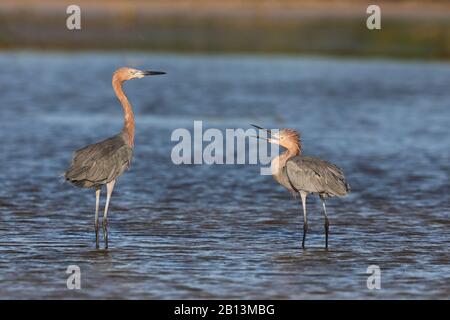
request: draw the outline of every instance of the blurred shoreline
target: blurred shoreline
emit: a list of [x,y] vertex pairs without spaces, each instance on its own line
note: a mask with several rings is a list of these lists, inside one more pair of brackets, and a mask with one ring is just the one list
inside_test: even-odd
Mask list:
[[0,4],[0,49],[77,50],[124,50],[187,53],[233,53],[272,54],[400,58],[430,60],[450,60],[450,3],[443,1],[375,1],[382,9],[382,30],[370,30],[366,29],[366,7],[374,1],[355,0],[339,1],[324,0],[318,1],[305,0],[263,1],[252,0],[240,1],[184,0],[166,1],[126,1],[122,0],[96,1],[80,0],[75,3],[81,7],[82,29],[71,31],[66,28],[66,9],[73,1],[3,0]]

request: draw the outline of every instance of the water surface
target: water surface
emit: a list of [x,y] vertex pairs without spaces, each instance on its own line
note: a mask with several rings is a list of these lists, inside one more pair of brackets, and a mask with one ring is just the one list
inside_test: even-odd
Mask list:
[[[200,56],[84,53],[74,54],[9,52],[0,54],[0,136],[1,140],[0,167],[0,298],[301,298],[448,298],[450,279],[449,250],[449,226],[450,64],[399,63],[399,62],[244,56]],[[331,223],[329,252],[324,250],[323,217],[318,199],[310,196],[308,206],[310,231],[306,250],[300,250],[302,226],[300,203],[268,176],[260,176],[258,165],[174,165],[170,160],[172,130],[181,127],[192,129],[194,120],[203,120],[205,127],[226,128],[248,128],[251,122],[272,128],[290,127],[302,130],[305,154],[322,157],[342,167],[353,190],[348,197],[327,201]],[[110,78],[112,71],[123,64],[168,71],[168,76],[130,82],[124,85],[137,115],[136,148],[132,169],[118,181],[110,208],[110,250],[95,250],[93,226],[94,193],[90,190],[81,190],[64,183],[61,176],[71,159],[73,150],[116,133],[122,126],[122,111],[112,92]],[[82,290],[71,291],[66,288],[66,267],[73,264],[81,268]],[[382,273],[382,290],[367,290],[367,267],[373,264],[380,266]]]

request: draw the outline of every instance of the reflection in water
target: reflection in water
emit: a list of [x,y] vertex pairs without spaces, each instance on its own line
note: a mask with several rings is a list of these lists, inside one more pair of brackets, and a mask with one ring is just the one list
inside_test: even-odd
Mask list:
[[[315,59],[139,55],[3,53],[0,57],[0,81],[2,106],[0,110],[1,168],[0,207],[0,298],[403,298],[414,297],[447,298],[450,271],[448,251],[449,171],[450,66],[446,64],[428,64]],[[191,129],[194,120],[203,120],[206,126],[221,128],[248,128],[251,122],[270,127],[293,127],[302,131],[306,154],[328,159],[342,167],[353,190],[347,198],[329,200],[330,228],[330,251],[324,251],[323,219],[318,199],[308,202],[310,225],[307,250],[300,249],[302,223],[299,199],[294,199],[270,177],[259,175],[259,167],[253,165],[219,166],[173,165],[170,159],[172,130],[179,127]],[[63,182],[61,175],[71,160],[71,150],[116,133],[122,126],[122,111],[112,92],[110,78],[112,71],[121,64],[168,70],[168,76],[157,81],[131,82],[124,86],[136,110],[137,124],[135,157],[132,168],[118,182],[110,209],[110,251],[94,250],[94,193],[77,189]],[[382,272],[382,290],[373,292],[366,288],[366,268],[372,264],[380,265]],[[71,264],[79,265],[82,273],[82,291],[66,290],[66,267]]]

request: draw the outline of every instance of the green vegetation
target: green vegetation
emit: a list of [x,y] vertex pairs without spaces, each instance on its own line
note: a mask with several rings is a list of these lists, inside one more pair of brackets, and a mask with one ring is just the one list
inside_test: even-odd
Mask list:
[[65,15],[50,15],[43,17],[32,12],[21,11],[10,14],[0,13],[0,48],[26,47],[76,50],[89,49],[139,50],[189,52],[235,52],[258,53],[312,54],[433,59],[450,59],[450,19],[416,19],[382,18],[382,30],[367,30],[365,23],[366,16],[357,17],[304,17],[284,19],[280,17],[254,16],[225,16],[219,17],[166,15],[149,17],[134,11],[119,15],[101,16],[90,14],[83,16],[82,30],[70,31],[65,28]]

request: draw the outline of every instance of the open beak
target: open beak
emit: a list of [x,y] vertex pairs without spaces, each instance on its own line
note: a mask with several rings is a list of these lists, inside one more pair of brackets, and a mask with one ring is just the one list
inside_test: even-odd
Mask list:
[[141,71],[143,76],[159,75],[167,74],[165,73],[167,72],[156,71]]
[[[272,134],[270,130],[266,129],[256,125],[252,124],[250,125],[258,129],[266,131],[269,137],[272,138]],[[270,142],[270,140],[268,138],[262,137],[258,135],[254,137],[256,138],[266,140]]]
[[266,131],[268,134],[268,135],[272,135],[271,131],[267,129],[261,127],[253,124],[250,125],[258,129]]

